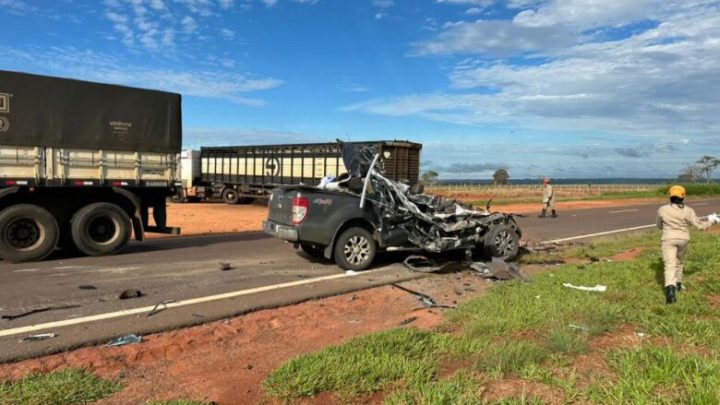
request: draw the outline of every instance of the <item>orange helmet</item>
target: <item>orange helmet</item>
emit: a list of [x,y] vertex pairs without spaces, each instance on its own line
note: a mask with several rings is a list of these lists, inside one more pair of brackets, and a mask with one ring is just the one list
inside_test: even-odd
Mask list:
[[680,185],[674,185],[669,188],[668,195],[671,197],[677,197],[683,199],[684,199],[686,195],[686,191],[684,187]]

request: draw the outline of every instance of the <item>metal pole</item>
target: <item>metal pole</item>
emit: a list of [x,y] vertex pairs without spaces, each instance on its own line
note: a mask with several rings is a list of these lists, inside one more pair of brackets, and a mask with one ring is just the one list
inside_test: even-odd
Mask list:
[[366,195],[366,193],[370,180],[371,175],[378,160],[380,156],[379,152],[378,154],[375,155],[365,179],[361,196],[360,206],[358,206],[362,209],[364,208],[364,204]]

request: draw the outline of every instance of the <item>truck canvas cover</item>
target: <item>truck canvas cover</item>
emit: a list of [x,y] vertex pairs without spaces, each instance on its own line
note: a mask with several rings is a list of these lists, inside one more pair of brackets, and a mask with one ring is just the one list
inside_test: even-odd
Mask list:
[[58,148],[111,150],[165,153],[179,153],[181,146],[181,96],[178,94],[120,86],[57,78],[0,70],[0,145],[15,146],[37,146]]

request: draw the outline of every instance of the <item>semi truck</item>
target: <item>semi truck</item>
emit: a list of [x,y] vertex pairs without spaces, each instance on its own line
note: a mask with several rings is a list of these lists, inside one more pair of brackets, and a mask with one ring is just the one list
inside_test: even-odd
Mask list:
[[175,193],[177,163],[182,141],[181,116],[181,95],[172,93],[0,70],[0,258],[13,262],[42,260],[59,247],[76,250],[91,256],[115,254],[123,250],[132,236],[141,242],[147,232],[180,233],[179,228],[168,227],[166,222],[165,199]]
[[[342,152],[338,142],[328,143],[306,143],[275,145],[262,145],[203,147],[198,150],[184,150],[181,154],[180,163],[181,181],[177,183],[177,192],[172,199],[179,202],[213,199],[223,199],[227,204],[248,203],[259,198],[267,198],[275,187],[294,185],[318,185],[324,177],[336,177],[348,171],[342,159]],[[389,157],[382,162],[384,173],[393,180],[417,187],[419,177],[421,144],[406,141],[390,140],[376,141],[349,142],[360,147],[367,146],[376,147]]]

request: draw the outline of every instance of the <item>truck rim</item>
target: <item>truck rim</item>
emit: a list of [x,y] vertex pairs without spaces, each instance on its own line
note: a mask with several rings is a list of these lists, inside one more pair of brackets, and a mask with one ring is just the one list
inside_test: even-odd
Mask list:
[[5,238],[12,247],[18,249],[27,249],[36,245],[41,241],[42,231],[37,222],[31,218],[22,217],[24,218],[18,218],[10,222],[5,229]]
[[353,265],[358,265],[364,263],[368,258],[370,254],[370,245],[368,240],[364,237],[359,235],[349,238],[344,247],[344,253],[348,262]]
[[497,234],[494,242],[497,252],[504,256],[510,254],[514,249],[514,239],[512,235],[507,231],[502,231]]
[[117,230],[118,228],[116,223],[112,218],[105,216],[100,216],[90,221],[88,228],[88,235],[93,241],[102,244],[112,242],[116,237],[118,233]]

